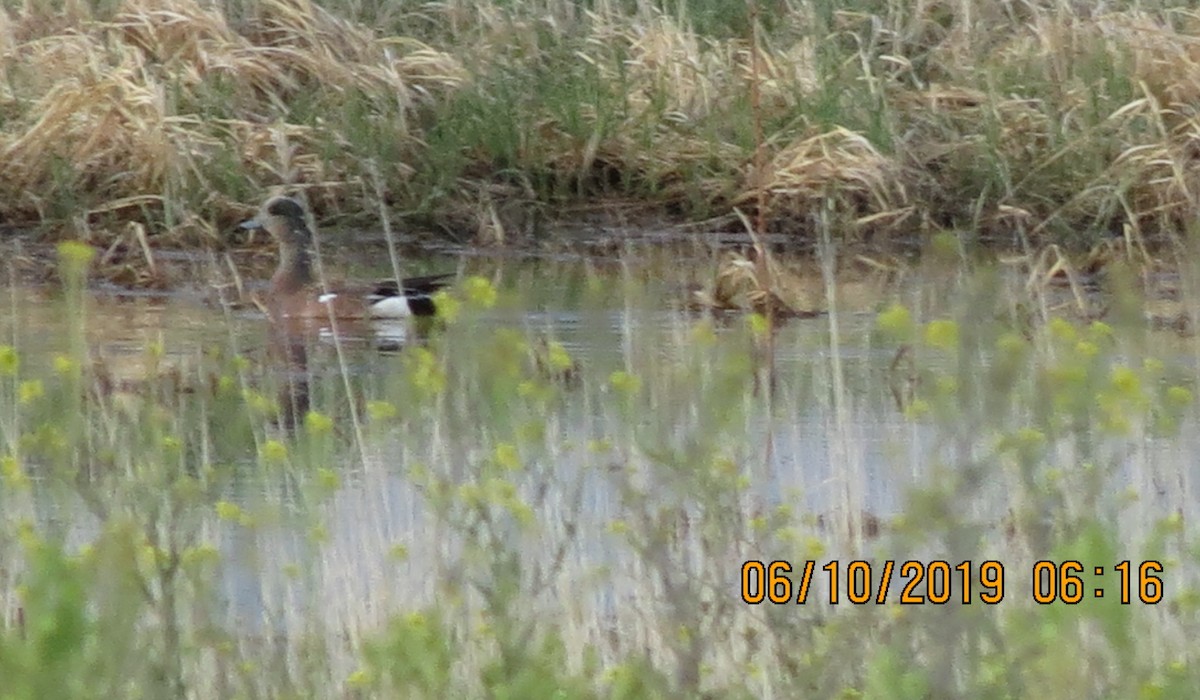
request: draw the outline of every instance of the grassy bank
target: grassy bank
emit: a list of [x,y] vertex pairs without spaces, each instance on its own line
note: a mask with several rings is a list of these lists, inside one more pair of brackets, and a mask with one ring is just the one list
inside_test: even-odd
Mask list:
[[402,215],[413,230],[464,240],[511,241],[545,236],[546,221],[604,202],[681,221],[716,219],[710,228],[737,228],[733,207],[753,213],[762,201],[767,229],[810,237],[819,201],[837,214],[837,233],[851,240],[920,235],[948,229],[1001,245],[1065,243],[1084,248],[1111,234],[1162,241],[1185,230],[1196,215],[1196,103],[1200,98],[1200,17],[1172,2],[1115,2],[1101,14],[1084,3],[1028,3],[778,0],[751,7],[733,0],[674,3],[390,3],[292,0],[132,2],[7,2],[0,23],[0,221],[110,243],[120,237],[176,244],[214,242],[272,186],[305,188],[319,216],[374,226],[380,202]]
[[[213,318],[196,345],[164,330],[124,375],[102,358],[82,273],[89,250],[74,244],[61,250],[66,291],[45,325],[22,320],[0,346],[0,697],[641,698],[704,697],[924,698],[1186,697],[1200,687],[1196,550],[1194,339],[1148,333],[1142,320],[1024,325],[1018,303],[1026,284],[992,275],[935,275],[868,319],[834,306],[827,318],[783,327],[772,345],[761,317],[740,317],[724,328],[709,318],[662,315],[650,275],[589,273],[564,285],[580,310],[570,327],[597,340],[568,348],[536,325],[487,321],[498,309],[530,307],[528,281],[498,288],[477,277],[442,299],[448,324],[424,343],[390,356],[313,338],[283,366],[271,364],[260,336]],[[791,561],[790,583],[766,579],[774,604],[742,577],[743,561]],[[282,402],[302,376],[310,404],[291,432],[280,429]],[[1081,563],[1047,578],[1035,594],[1030,575],[1039,560]],[[868,600],[850,579],[852,559],[872,563]],[[796,603],[805,561],[818,567],[804,604]],[[897,567],[909,559],[929,568],[928,580],[915,579]],[[896,562],[888,598],[877,592],[888,560]],[[26,297],[13,297],[13,318],[30,319]],[[953,568],[939,589],[932,572],[938,560]],[[841,575],[834,606],[826,565]],[[1125,596],[1116,566],[1131,561]]]

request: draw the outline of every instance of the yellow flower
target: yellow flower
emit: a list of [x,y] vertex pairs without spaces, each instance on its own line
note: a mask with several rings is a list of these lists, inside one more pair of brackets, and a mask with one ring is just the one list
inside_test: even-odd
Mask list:
[[215,509],[219,518],[225,520],[235,522],[240,520],[242,513],[241,508],[236,504],[225,501],[220,501],[215,504]]
[[1114,332],[1111,326],[1101,321],[1097,320],[1092,322],[1088,329],[1091,336],[1096,339],[1105,338],[1111,338]]
[[889,337],[899,342],[906,342],[912,339],[915,332],[915,324],[908,309],[899,303],[895,303],[877,316],[876,323],[877,328]]
[[306,430],[313,435],[325,435],[331,432],[333,427],[333,421],[328,416],[316,411],[309,411],[305,416],[304,422]]
[[243,392],[243,399],[247,404],[252,412],[256,414],[266,416],[273,415],[277,410],[277,406],[274,401],[262,394],[252,389],[247,388]]
[[460,302],[445,290],[440,290],[432,296],[433,303],[437,311],[439,317],[448,323],[452,323],[459,315],[461,308]]
[[569,369],[573,366],[573,361],[569,353],[559,341],[550,341],[547,345],[548,362],[551,368],[556,371],[561,371]]
[[471,276],[464,283],[465,293],[469,302],[481,308],[490,308],[496,304],[498,294],[495,288],[489,280],[480,276]]
[[508,442],[503,442],[496,445],[493,451],[493,458],[497,465],[506,470],[513,471],[519,470],[521,467],[520,457],[516,446]]
[[7,487],[14,489],[21,489],[27,487],[30,481],[21,464],[15,456],[7,455],[0,459],[0,476]]
[[352,673],[347,677],[346,684],[349,688],[361,689],[369,687],[373,684],[373,675],[369,670],[363,669],[358,669]]
[[64,276],[68,278],[76,277],[83,273],[95,255],[95,250],[90,246],[80,241],[67,241],[58,245],[57,252]]
[[641,380],[637,376],[625,371],[617,370],[610,375],[609,382],[614,389],[619,392],[628,395],[633,395],[639,392],[641,388]]
[[957,324],[950,320],[941,319],[932,321],[926,325],[924,337],[925,341],[929,346],[943,350],[950,350],[956,348],[959,342],[959,333]]
[[444,371],[433,352],[426,348],[414,348],[407,358],[407,362],[411,378],[415,387],[428,395],[436,395],[444,389],[446,380]]
[[218,550],[210,544],[200,544],[184,550],[182,561],[183,566],[187,568],[194,569],[198,567],[212,565],[219,561],[220,557]]
[[1065,342],[1074,342],[1077,338],[1078,334],[1075,327],[1068,321],[1059,317],[1055,317],[1050,320],[1048,326],[1050,331],[1053,336]]
[[913,399],[904,410],[905,417],[911,420],[915,420],[923,417],[932,411],[929,403],[922,399]]
[[1193,393],[1186,388],[1178,386],[1172,386],[1167,389],[1166,394],[1167,401],[1178,406],[1185,406],[1191,404],[1193,400]]
[[1127,396],[1132,396],[1140,393],[1141,383],[1140,379],[1134,371],[1126,367],[1119,366],[1112,369],[1110,380],[1112,385],[1118,392]]
[[12,376],[16,374],[19,368],[19,356],[16,350],[12,346],[4,345],[0,345],[0,375],[5,376]]
[[67,377],[72,375],[78,370],[79,366],[77,362],[69,356],[64,354],[56,354],[53,361],[54,371],[61,376]]
[[318,482],[322,488],[328,491],[334,491],[340,486],[340,476],[334,471],[327,468],[320,468],[317,473]]
[[287,460],[288,455],[288,451],[286,446],[278,440],[270,439],[263,444],[261,451],[261,455],[264,460],[269,463],[281,463]]
[[370,419],[374,421],[378,421],[389,420],[395,418],[398,412],[396,406],[390,402],[379,400],[372,400],[367,403],[367,414]]
[[761,338],[767,335],[770,329],[770,325],[768,320],[764,315],[757,313],[752,313],[747,318],[747,323],[752,335],[756,338]]
[[44,387],[41,380],[29,380],[21,383],[18,388],[18,400],[21,405],[26,405],[44,396]]

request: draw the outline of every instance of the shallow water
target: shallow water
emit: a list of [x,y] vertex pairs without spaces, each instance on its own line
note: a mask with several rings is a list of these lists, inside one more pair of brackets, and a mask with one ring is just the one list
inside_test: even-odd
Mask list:
[[[876,337],[876,309],[898,299],[931,317],[953,311],[968,292],[954,272],[896,282],[854,280],[838,283],[838,304],[830,315],[785,324],[773,340],[775,389],[725,393],[697,356],[697,314],[680,308],[686,285],[709,271],[651,256],[632,262],[536,262],[441,259],[420,262],[421,272],[455,269],[496,279],[502,303],[471,315],[470,328],[446,331],[457,342],[491,338],[501,329],[557,340],[583,368],[584,380],[545,416],[546,446],[523,455],[527,466],[510,480],[532,509],[536,528],[511,532],[524,563],[521,576],[541,612],[562,622],[576,656],[589,647],[614,660],[639,646],[670,647],[655,611],[676,583],[613,534],[613,524],[629,517],[629,485],[639,485],[663,513],[664,543],[673,566],[703,594],[738,599],[742,560],[794,557],[806,548],[778,537],[733,536],[714,552],[701,528],[710,505],[689,502],[686,477],[635,466],[649,444],[677,451],[667,462],[703,453],[706,434],[728,404],[733,442],[709,447],[726,456],[745,479],[745,490],[730,502],[747,523],[785,507],[795,514],[800,535],[823,543],[811,555],[819,560],[1001,557],[1024,587],[1029,561],[1054,554],[1016,545],[1005,534],[1018,478],[1001,460],[986,467],[961,504],[979,530],[968,545],[913,536],[912,494],[936,486],[957,463],[994,459],[985,440],[969,445],[954,429],[907,416],[892,390],[896,345]],[[346,655],[343,671],[353,670],[353,642],[396,612],[439,602],[462,576],[463,537],[436,517],[409,473],[415,464],[441,464],[466,484],[472,477],[461,469],[487,458],[491,436],[472,436],[451,424],[371,434],[360,449],[344,454],[336,490],[315,507],[286,474],[260,468],[250,452],[224,500],[251,512],[279,513],[268,526],[250,528],[213,518],[204,535],[221,553],[221,590],[239,629],[253,637],[312,630],[314,614]],[[161,346],[160,366],[186,366],[214,345],[262,361],[266,321],[258,312],[204,303],[194,294],[153,296],[92,293],[87,306],[87,340],[93,355],[132,384],[149,373],[147,349]],[[1134,559],[1164,513],[1196,514],[1200,468],[1195,410],[1178,437],[1145,439],[1088,455],[1118,464],[1102,498],[1133,551],[1118,556]],[[55,290],[13,287],[0,320],[0,342],[16,345],[32,369],[64,350],[67,334],[62,302]],[[337,386],[345,372],[362,383],[385,382],[404,371],[408,349],[381,351],[369,330],[316,336],[306,371]],[[641,375],[652,410],[627,422],[604,406],[614,390],[606,380],[618,369]],[[38,519],[73,522],[70,539],[81,544],[94,537],[95,521],[54,500],[36,508]],[[922,370],[952,375],[984,371],[995,358],[985,353],[962,360],[934,354],[921,357]],[[1195,366],[1192,347],[1165,333],[1154,340],[1155,355],[1184,373]],[[734,316],[711,326],[718,339],[745,337],[745,317]],[[1074,502],[1068,498],[1041,506],[1048,521],[1097,501]],[[313,514],[327,533],[324,546],[313,546],[310,519],[289,517],[291,511]],[[1055,446],[1059,463],[1078,463],[1069,442]],[[593,451],[587,444],[632,435],[629,443]],[[470,417],[473,396],[444,398]],[[392,328],[380,334],[414,341],[409,328]],[[732,356],[753,351],[725,345],[713,346]],[[1181,567],[1172,580],[1172,589],[1192,576]],[[348,269],[387,274],[364,262]],[[450,386],[472,386],[473,378],[457,378]],[[765,378],[765,362],[754,367]]]

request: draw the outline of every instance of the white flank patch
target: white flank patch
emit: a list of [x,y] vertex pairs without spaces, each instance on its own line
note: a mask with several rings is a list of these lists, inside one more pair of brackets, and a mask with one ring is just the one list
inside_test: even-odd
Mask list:
[[378,319],[371,324],[374,335],[375,344],[378,349],[398,349],[406,344],[409,331],[407,320],[399,319]]
[[329,303],[333,301],[337,297],[337,293],[326,293],[318,296],[318,303]]
[[405,318],[412,315],[411,309],[406,298],[402,295],[398,296],[394,296],[384,297],[371,304],[369,309],[371,317],[380,318]]

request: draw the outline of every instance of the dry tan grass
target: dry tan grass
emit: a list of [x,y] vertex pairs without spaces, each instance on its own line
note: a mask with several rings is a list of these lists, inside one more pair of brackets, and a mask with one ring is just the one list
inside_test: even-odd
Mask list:
[[[432,92],[455,88],[463,79],[463,71],[452,57],[409,40],[376,37],[372,31],[337,18],[307,0],[268,0],[259,4],[259,15],[239,34],[218,8],[184,0],[166,3],[126,0],[108,22],[85,16],[70,30],[30,10],[0,13],[0,76],[5,77],[0,107],[12,115],[0,133],[0,152],[7,166],[0,174],[0,216],[10,220],[50,217],[45,194],[64,187],[88,193],[96,211],[114,211],[121,200],[151,194],[167,196],[186,186],[205,187],[205,162],[232,143],[250,175],[267,184],[300,183],[342,190],[350,178],[343,167],[317,157],[317,128],[268,118],[300,91],[342,91],[353,88],[392,99],[402,112]],[[215,120],[180,111],[176,93],[186,93],[217,75],[230,87],[227,110],[240,118]],[[215,202],[217,212],[245,203]],[[403,123],[395,131],[407,133]]]
[[[750,81],[757,78],[764,111],[775,115],[791,109],[817,84],[813,43],[806,39],[774,51],[759,51],[757,70],[747,41],[738,38],[721,40],[701,37],[671,16],[643,9],[638,23],[614,14],[594,16],[589,42],[596,53],[579,56],[593,65],[607,81],[624,86],[627,107],[625,123],[613,129],[610,137],[578,145],[547,123],[541,133],[547,142],[562,144],[549,158],[558,171],[586,173],[597,161],[635,175],[638,180],[656,183],[659,194],[671,201],[697,195],[720,205],[745,205],[756,196],[758,186],[747,164],[753,154],[743,147],[695,129],[716,115],[736,112],[732,106],[747,99]],[[772,206],[780,212],[796,213],[811,202],[797,192],[806,174],[823,179],[812,186],[851,184],[852,197],[862,186],[888,203],[887,212],[896,212],[893,201],[904,202],[902,188],[880,182],[894,171],[868,146],[876,160],[868,165],[854,144],[831,146],[851,155],[851,161],[828,168],[839,172],[816,173],[799,162],[806,157],[825,158],[839,154],[795,153],[796,149],[844,137],[861,145],[866,140],[840,129],[834,135],[782,149],[768,176],[773,196]],[[621,64],[604,59],[620,45]],[[654,134],[647,144],[647,124]],[[696,172],[713,172],[711,177],[697,176]]]
[[1141,88],[1143,96],[1114,113],[1111,119],[1118,131],[1139,133],[1143,138],[1129,141],[1112,163],[1113,179],[1129,183],[1121,201],[1128,215],[1129,224],[1139,235],[1143,222],[1157,220],[1168,230],[1182,230],[1200,209],[1200,118],[1196,106],[1200,99],[1200,16],[1189,14],[1182,33],[1151,16],[1139,13],[1106,17],[1092,29],[1118,52],[1128,56],[1130,72]]
[[1064,125],[1078,120],[1077,113],[1086,111],[1099,86],[1082,78],[1094,74],[1097,63],[1108,73],[1136,84],[1142,96],[1112,111],[1105,121],[1090,130],[1081,129],[1076,143],[1054,143],[1057,124],[1050,124],[1045,106],[1030,102],[1022,118],[1019,104],[998,116],[1004,126],[1005,154],[1035,170],[1060,164],[1087,150],[1109,150],[1092,142],[1101,139],[1117,145],[1108,168],[1090,181],[1076,183],[1076,191],[1050,211],[1039,212],[1035,232],[1062,215],[1077,219],[1107,208],[1120,213],[1123,225],[1141,239],[1143,228],[1151,224],[1156,231],[1177,231],[1198,214],[1200,175],[1196,103],[1200,98],[1200,20],[1195,13],[1174,13],[1173,26],[1163,16],[1134,10],[1099,14],[1038,11],[1030,19],[1027,32],[1015,36],[1002,47],[1003,62],[1036,68],[1048,85],[1060,86],[1054,107]]
[[[849,232],[974,225],[1001,236],[1016,229],[1041,246],[1046,230],[1129,227],[1140,241],[1149,229],[1175,229],[1196,215],[1200,146],[1200,15],[1109,12],[1045,1],[1003,6],[977,2],[886,3],[869,11],[850,3],[822,26],[812,2],[792,0],[780,31],[751,46],[750,37],[704,37],[678,17],[641,4],[632,14],[604,2],[585,13],[573,4],[547,0],[516,8],[451,2],[424,6],[421,20],[445,27],[447,52],[352,21],[308,0],[257,0],[234,23],[221,5],[194,0],[125,0],[102,16],[79,1],[55,9],[33,1],[0,13],[0,150],[7,167],[0,174],[0,219],[11,222],[131,219],[157,207],[189,239],[209,237],[252,205],[227,194],[284,185],[304,187],[318,208],[368,193],[360,153],[378,143],[399,144],[383,167],[390,186],[408,182],[428,136],[414,111],[468,84],[489,103],[488,67],[502,65],[518,78],[499,90],[537,89],[519,79],[523,71],[553,70],[568,45],[570,60],[595,72],[606,98],[555,109],[544,102],[574,98],[569,85],[557,95],[522,95],[508,101],[517,144],[463,144],[467,163],[442,208],[482,206],[476,193],[498,182],[578,183],[577,194],[644,184],[651,200],[706,208],[705,215],[752,209],[764,195],[768,222],[785,231],[830,199]],[[1104,72],[1140,86],[1142,96],[1098,119],[1092,113]],[[367,137],[352,139],[342,115],[289,117],[293,105],[314,103],[335,110],[352,100],[363,100]],[[765,128],[759,158],[747,140],[751,83]],[[830,84],[853,96],[840,102],[830,99]],[[237,186],[213,182],[225,167]],[[550,45],[546,37],[568,33],[572,41]],[[164,232],[150,221],[151,239]],[[527,184],[518,196],[538,196]]]
[[830,131],[798,139],[777,152],[759,178],[751,178],[749,188],[735,201],[748,204],[756,199],[760,187],[768,194],[768,207],[773,213],[786,212],[791,213],[817,210],[822,202],[831,197],[852,203],[854,211],[862,215],[861,221],[878,221],[884,218],[900,221],[909,214],[908,197],[902,176],[902,169],[894,160],[883,155],[863,136],[842,128],[835,128]]

